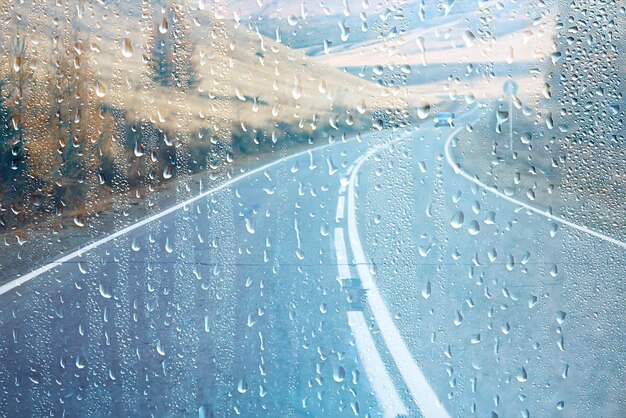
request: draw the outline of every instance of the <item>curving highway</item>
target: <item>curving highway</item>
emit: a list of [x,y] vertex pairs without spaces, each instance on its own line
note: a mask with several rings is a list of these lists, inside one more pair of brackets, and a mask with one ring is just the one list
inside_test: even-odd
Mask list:
[[451,148],[465,123],[479,123],[479,109],[462,114],[455,130],[425,124],[421,127],[369,135],[362,140],[339,142],[289,156],[250,171],[167,210],[88,245],[0,287],[0,356],[1,409],[8,416],[66,415],[71,416],[309,416],[313,417],[376,416],[390,417],[523,416],[614,416],[625,409],[622,390],[602,382],[626,380],[626,372],[619,359],[624,358],[626,334],[619,300],[625,290],[623,245],[502,194],[466,173],[453,161]]

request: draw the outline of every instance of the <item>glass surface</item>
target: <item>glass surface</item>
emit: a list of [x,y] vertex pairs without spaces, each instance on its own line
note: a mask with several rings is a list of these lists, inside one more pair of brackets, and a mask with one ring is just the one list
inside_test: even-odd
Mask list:
[[305,1],[0,0],[0,416],[147,417],[626,417],[626,315],[626,160],[625,143],[626,7],[622,1],[569,0],[497,1],[353,0]]

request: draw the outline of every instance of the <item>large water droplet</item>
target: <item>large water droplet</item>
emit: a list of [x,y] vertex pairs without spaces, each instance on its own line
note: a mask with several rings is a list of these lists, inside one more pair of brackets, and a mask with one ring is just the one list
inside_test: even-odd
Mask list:
[[248,385],[246,381],[244,379],[240,379],[237,386],[237,391],[241,394],[242,394],[246,393],[248,389]]
[[344,381],[346,373],[344,368],[340,365],[335,367],[333,374],[333,379],[337,382],[339,383]]
[[245,218],[245,223],[246,229],[249,234],[254,234],[255,232],[255,224],[254,220],[248,217]]
[[467,30],[463,33],[462,38],[466,47],[469,48],[473,46],[476,39],[476,36],[471,31]]
[[426,119],[428,116],[430,112],[431,108],[430,104],[426,102],[423,102],[418,105],[417,110],[417,114],[419,119]]
[[104,83],[99,80],[97,80],[95,89],[97,97],[102,97],[106,96],[107,92],[107,88]]
[[457,229],[461,228],[464,222],[464,213],[461,211],[456,211],[452,217],[450,221],[450,225],[455,229]]
[[478,222],[476,220],[472,220],[468,228],[468,231],[470,235],[474,236],[479,234],[480,230],[480,226]]
[[159,31],[161,34],[165,34],[168,32],[169,28],[169,23],[166,17],[164,17],[161,22],[159,26]]
[[124,38],[122,42],[122,55],[127,58],[129,58],[133,56],[134,50],[131,42],[129,38]]

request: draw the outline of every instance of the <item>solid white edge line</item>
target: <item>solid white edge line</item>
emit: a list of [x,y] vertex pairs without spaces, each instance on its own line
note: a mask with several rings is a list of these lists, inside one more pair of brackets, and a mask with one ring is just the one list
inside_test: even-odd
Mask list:
[[[16,278],[0,286],[0,295],[6,293],[19,286],[58,266],[91,250],[105,243],[130,232],[180,209],[205,197],[224,189],[233,184],[245,178],[263,171],[269,168],[294,158],[333,146],[347,143],[342,141],[336,141],[336,142],[325,144],[290,155],[279,159],[251,170],[233,178],[213,188],[188,199],[152,216],[143,219],[134,224],[124,228],[98,240],[88,244],[60,258],[22,276]],[[353,137],[348,141],[354,141]]]
[[377,323],[386,345],[413,399],[425,418],[449,418],[450,416],[445,407],[439,400],[436,394],[412,356],[404,340],[400,334],[384,302],[372,277],[360,240],[356,223],[355,196],[355,185],[358,172],[361,166],[378,148],[374,148],[359,160],[351,174],[349,185],[348,200],[348,230],[354,258],[363,287],[367,289],[367,300]]
[[487,185],[476,178],[471,176],[461,168],[459,164],[453,159],[450,150],[451,142],[455,135],[464,128],[457,128],[447,139],[444,150],[446,161],[457,175],[458,174],[487,191],[499,197],[533,212],[552,220],[601,239],[616,245],[622,248],[626,249],[626,243],[581,225],[576,224],[563,218],[554,215],[547,211],[538,208],[518,200],[506,195],[495,188]]
[[338,201],[336,212],[336,220],[337,222],[343,219],[344,215],[345,197],[343,196],[339,196]]
[[383,410],[383,416],[386,418],[395,418],[398,416],[407,416],[408,412],[398,393],[377,349],[374,341],[368,328],[362,312],[358,311],[347,311],[348,322],[353,335],[360,360],[377,399]]

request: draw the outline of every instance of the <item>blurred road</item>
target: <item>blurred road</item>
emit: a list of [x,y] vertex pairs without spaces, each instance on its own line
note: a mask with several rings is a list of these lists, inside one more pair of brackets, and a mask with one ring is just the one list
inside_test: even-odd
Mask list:
[[[431,126],[372,134],[360,141],[341,142],[278,160],[89,246],[0,288],[0,386],[0,409],[9,416],[294,416],[333,417],[362,415],[428,417],[465,416],[589,416],[600,407],[606,417],[624,406],[620,387],[606,388],[605,381],[624,381],[625,324],[618,322],[626,256],[620,247],[524,208],[455,173],[446,156],[448,145],[453,152],[457,133],[481,114],[477,108],[457,118],[456,130]],[[604,277],[602,289],[584,280],[590,275]],[[592,351],[593,360],[574,354]]]

